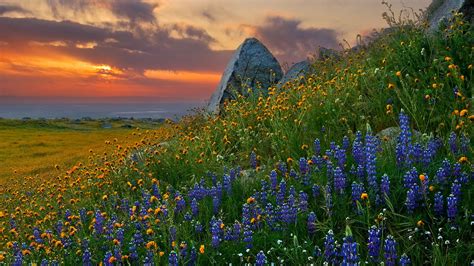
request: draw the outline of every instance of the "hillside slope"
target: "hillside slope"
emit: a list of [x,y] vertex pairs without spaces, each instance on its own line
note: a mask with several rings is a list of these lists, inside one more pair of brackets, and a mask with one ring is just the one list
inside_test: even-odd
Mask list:
[[[11,185],[1,197],[0,224],[0,261],[7,264],[27,262],[76,265],[148,264],[193,265],[254,263],[260,266],[271,262],[279,264],[338,264],[355,265],[359,263],[394,265],[456,265],[474,257],[474,247],[472,239],[473,205],[472,95],[473,29],[457,14],[449,27],[433,35],[426,35],[424,23],[395,24],[392,31],[358,52],[348,52],[339,60],[330,59],[315,63],[315,72],[306,79],[289,83],[281,88],[269,88],[269,96],[257,95],[228,102],[221,116],[193,115],[176,124],[170,123],[156,131],[136,131],[137,143],[127,147],[117,145],[113,153],[100,154],[88,165],[78,165],[66,173],[41,183]],[[388,127],[399,127],[399,134],[377,138],[374,134]]]

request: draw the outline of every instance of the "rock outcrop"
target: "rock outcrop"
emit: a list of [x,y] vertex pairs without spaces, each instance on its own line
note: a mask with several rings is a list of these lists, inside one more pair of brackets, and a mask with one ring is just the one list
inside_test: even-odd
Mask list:
[[453,11],[458,12],[462,12],[465,18],[472,23],[474,16],[474,0],[439,0],[437,1],[433,1],[431,5],[428,8],[428,17],[429,27],[431,31],[435,31],[439,29],[440,24],[446,23],[453,15]]
[[319,47],[319,52],[318,59],[321,60],[325,60],[331,58],[338,60],[341,58],[341,53],[338,51],[334,49],[322,47]]
[[226,99],[234,99],[237,94],[247,95],[247,92],[250,87],[253,91],[260,90],[265,91],[274,83],[278,82],[282,77],[283,73],[280,65],[276,59],[271,53],[260,41],[255,38],[247,38],[236,50],[222,75],[221,80],[217,88],[211,97],[207,110],[211,113],[219,113],[220,107]]
[[309,72],[311,68],[311,63],[307,60],[305,60],[294,64],[284,75],[280,81],[279,80],[278,86],[282,86],[286,84],[286,83],[295,79],[299,79],[302,76],[306,76]]

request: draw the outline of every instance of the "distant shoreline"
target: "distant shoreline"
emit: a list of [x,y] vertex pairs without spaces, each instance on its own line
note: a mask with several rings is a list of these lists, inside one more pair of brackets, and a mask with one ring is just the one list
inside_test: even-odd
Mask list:
[[0,118],[9,119],[58,119],[67,118],[72,120],[85,118],[90,119],[149,119],[178,119],[183,116],[192,113],[192,110],[203,106],[203,103],[195,102],[119,102],[116,103],[112,102],[77,102],[73,103],[49,102],[38,102],[12,103],[9,102],[0,104]]

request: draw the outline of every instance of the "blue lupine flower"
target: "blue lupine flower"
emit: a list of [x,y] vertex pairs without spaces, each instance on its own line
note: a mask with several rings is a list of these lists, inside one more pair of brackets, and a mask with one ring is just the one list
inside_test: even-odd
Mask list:
[[397,254],[396,247],[397,243],[393,237],[394,236],[388,235],[386,241],[385,239],[384,251],[385,265],[390,266],[395,266],[396,264],[397,258]]
[[363,145],[362,140],[362,133],[359,131],[357,131],[355,140],[353,141],[352,154],[357,165],[359,166],[363,166],[365,161],[365,154]]
[[427,146],[425,150],[423,152],[422,160],[424,164],[425,167],[428,167],[432,160],[435,156],[438,150],[438,149],[441,145],[440,146],[440,141],[436,139],[430,139],[427,144]]
[[347,159],[346,154],[346,150],[337,146],[335,152],[335,158],[337,161],[340,168],[344,169],[346,162]]
[[418,172],[414,166],[413,168],[405,173],[403,179],[404,179],[404,183],[403,183],[405,188],[409,188],[413,186],[413,184],[417,182],[418,174]]
[[276,191],[277,189],[278,182],[277,179],[277,172],[274,170],[273,169],[270,173],[269,178],[270,176],[270,184],[273,191]]
[[244,227],[243,238],[244,243],[246,243],[246,247],[247,249],[251,249],[253,246],[253,232],[249,226]]
[[176,227],[172,225],[172,226],[169,227],[170,238],[170,242],[172,242],[176,240],[176,237],[177,231]]
[[411,165],[410,155],[411,145],[411,139],[412,135],[408,116],[402,111],[399,116],[400,129],[400,133],[397,140],[396,150],[397,160],[398,165],[403,166],[407,166]]
[[333,141],[331,141],[330,144],[330,149],[331,151],[335,151],[336,149],[336,143]]
[[256,259],[256,265],[258,266],[262,266],[266,264],[267,263],[267,259],[263,251],[261,251],[257,254]]
[[254,169],[258,168],[257,167],[257,156],[255,152],[253,150],[250,154],[250,166]]
[[96,234],[101,235],[103,232],[104,223],[104,219],[100,211],[98,209],[95,214],[95,220],[94,227]]
[[308,215],[307,222],[308,234],[313,235],[316,231],[316,220],[317,218],[315,213],[313,212],[312,212]]
[[178,266],[178,257],[176,252],[175,251],[171,251],[169,255],[169,266]]
[[413,213],[413,212],[417,206],[416,199],[417,196],[415,191],[411,188],[407,191],[407,195],[405,203],[406,206],[409,214]]
[[421,144],[419,143],[415,143],[415,144],[411,146],[411,148],[409,152],[409,156],[411,156],[412,160],[416,163],[420,162],[423,156],[424,152],[424,150]]
[[148,250],[144,259],[143,264],[145,266],[153,266],[154,264],[153,259],[154,255],[152,251]]
[[461,195],[461,185],[460,183],[456,178],[452,184],[451,189],[451,194],[452,194],[457,198],[459,198]]
[[386,174],[385,173],[382,177],[381,182],[381,194],[384,195],[389,196],[390,194],[390,180],[388,175]]
[[377,142],[377,138],[369,133],[366,135],[365,152],[365,156],[366,160],[365,167],[367,175],[367,180],[369,187],[372,191],[378,191],[378,187],[376,174],[376,160]]
[[276,197],[276,201],[277,205],[279,205],[283,204],[284,200],[286,196],[286,183],[283,179],[280,183],[280,187]]
[[316,184],[315,183],[312,187],[312,194],[314,198],[317,198],[319,196],[320,192],[320,186]]
[[332,264],[336,264],[336,260],[337,252],[335,244],[334,234],[332,230],[329,230],[325,237],[324,246],[325,244],[324,255],[324,261],[329,263]]
[[158,184],[154,183],[152,186],[152,195],[159,199],[161,199],[161,195],[160,193]]
[[444,198],[441,192],[436,192],[434,196],[434,211],[437,216],[442,216],[444,209]]
[[40,266],[48,266],[49,265],[49,261],[46,259],[42,259],[41,264],[40,262]]
[[455,155],[459,154],[458,153],[457,136],[455,132],[451,132],[448,141],[451,152]]
[[197,198],[193,198],[193,200],[192,200],[190,205],[192,212],[193,216],[196,217],[198,216],[199,212],[198,203],[196,199]]
[[332,214],[332,205],[333,207],[332,200],[332,195],[331,186],[327,185],[326,184],[325,191],[325,202],[328,215],[331,216]]
[[92,255],[89,250],[90,249],[86,249],[83,254],[82,259],[82,264],[85,266],[90,266],[94,265],[92,263],[91,257]]
[[306,192],[301,191],[299,194],[299,210],[304,211],[306,211],[308,208],[308,194],[304,193]]
[[218,248],[218,247],[220,243],[220,232],[221,234],[220,222],[218,221],[213,217],[210,222],[211,229],[210,227],[210,229],[212,237],[211,244],[214,248]]
[[103,260],[104,265],[108,266],[112,266],[114,264],[110,262],[109,261],[112,256],[112,255],[111,251],[107,251]]
[[116,261],[121,261],[122,259],[122,254],[120,248],[121,247],[115,247],[114,250],[114,257],[118,260]]
[[344,238],[342,248],[342,256],[343,262],[342,260],[342,265],[347,266],[355,266],[359,265],[359,257],[357,251],[357,242],[354,241],[351,236],[348,236]]
[[198,220],[194,226],[194,227],[196,234],[198,234],[202,233],[203,229],[203,226]]
[[131,244],[130,242],[129,251],[130,255],[129,256],[130,260],[135,261],[137,260],[139,256],[137,250],[137,245],[132,242]]
[[407,266],[411,265],[411,261],[409,257],[404,253],[400,258],[400,263],[399,261],[400,266]]
[[378,262],[379,258],[381,239],[381,229],[378,228],[374,225],[369,229],[368,234],[369,232],[368,241],[368,253],[371,261],[374,262]]
[[198,254],[197,255],[197,250],[194,246],[191,248],[188,264],[190,266],[196,265],[197,262],[197,258]]
[[287,170],[287,164],[284,162],[280,162],[278,165],[278,170],[284,175],[286,174]]
[[188,247],[185,241],[181,242],[181,243],[179,247],[180,257],[182,258],[186,258],[188,254]]
[[447,197],[447,215],[450,220],[454,220],[456,218],[457,212],[458,199],[455,195],[451,194]]
[[350,141],[348,137],[349,136],[344,136],[342,142],[342,147],[345,151],[346,150],[350,147]]
[[329,159],[326,164],[326,168],[327,168],[326,172],[327,178],[328,183],[332,183],[334,178],[334,170],[332,162]]
[[358,179],[360,182],[364,182],[365,173],[365,169],[363,165],[361,164],[357,166],[356,175]]
[[316,155],[320,155],[321,150],[320,141],[319,139],[315,139],[314,144],[314,154]]
[[457,162],[453,164],[452,175],[456,178],[460,177],[462,168],[460,163]]
[[346,184],[346,177],[341,168],[340,167],[336,167],[336,168],[334,171],[334,188],[337,193],[342,194],[344,191]]
[[294,169],[291,169],[289,173],[289,176],[294,179],[297,180],[299,179],[299,177],[297,173]]
[[470,145],[470,138],[466,135],[468,134],[461,134],[460,139],[460,151],[462,154],[466,154],[468,152]]
[[[185,209],[186,203],[183,196],[182,198],[178,191],[175,195],[176,203],[175,212],[179,213],[180,212]],[[147,207],[147,211],[148,209],[150,207]]]
[[284,203],[283,204],[281,210],[281,215],[280,220],[285,223],[287,224],[294,223],[296,220],[296,212],[298,212],[294,210],[295,208],[286,202]]
[[223,187],[225,190],[228,196],[229,195],[230,195],[232,191],[232,188],[231,179],[230,175],[225,174],[223,177]]
[[242,224],[245,225],[250,225],[250,221],[252,217],[250,208],[249,204],[245,203],[242,206]]
[[214,198],[213,196],[213,210],[214,214],[217,214],[219,211],[220,204],[220,200],[219,198],[215,196]]
[[15,257],[14,261],[12,265],[15,266],[22,266],[23,264],[23,256],[21,252],[19,252],[13,257]]
[[358,201],[360,200],[361,195],[364,191],[365,190],[363,184],[358,183],[354,181],[351,186],[352,190],[352,193],[351,193],[353,205],[356,206]]
[[302,175],[306,175],[309,169],[307,160],[305,160],[307,159],[302,157],[302,158],[299,159],[299,168],[300,172]]
[[232,238],[235,242],[236,241],[240,239],[241,228],[241,225],[240,224],[236,222],[237,223],[234,223],[232,230]]

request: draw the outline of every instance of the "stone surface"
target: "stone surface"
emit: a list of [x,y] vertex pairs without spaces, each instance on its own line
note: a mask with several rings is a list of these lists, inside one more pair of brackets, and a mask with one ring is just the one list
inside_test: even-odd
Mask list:
[[211,97],[207,110],[211,113],[218,113],[221,105],[227,99],[233,99],[238,94],[246,95],[249,87],[256,91],[259,88],[265,92],[270,86],[280,80],[283,74],[281,67],[277,60],[263,44],[255,38],[247,38],[236,50],[222,75],[221,80],[217,88]]
[[287,83],[287,82],[301,77],[302,76],[306,76],[306,75],[311,69],[311,65],[309,61],[305,60],[294,64],[284,75],[280,81],[279,80],[278,86],[282,86]]
[[447,22],[453,15],[452,11],[462,12],[467,20],[472,22],[473,18],[474,6],[474,0],[440,0],[438,1],[433,1],[431,5],[428,8],[430,14],[428,18],[429,25],[430,31],[435,31],[439,28],[440,24]]
[[[387,143],[391,145],[394,145],[397,141],[397,139],[401,131],[399,127],[390,127],[385,129],[384,129],[377,133],[376,135],[382,142],[383,143]],[[420,138],[422,134],[415,130],[412,133],[415,138]]]
[[318,59],[321,60],[325,60],[331,58],[333,58],[337,60],[341,58],[340,52],[334,49],[322,47],[319,47],[319,52]]

